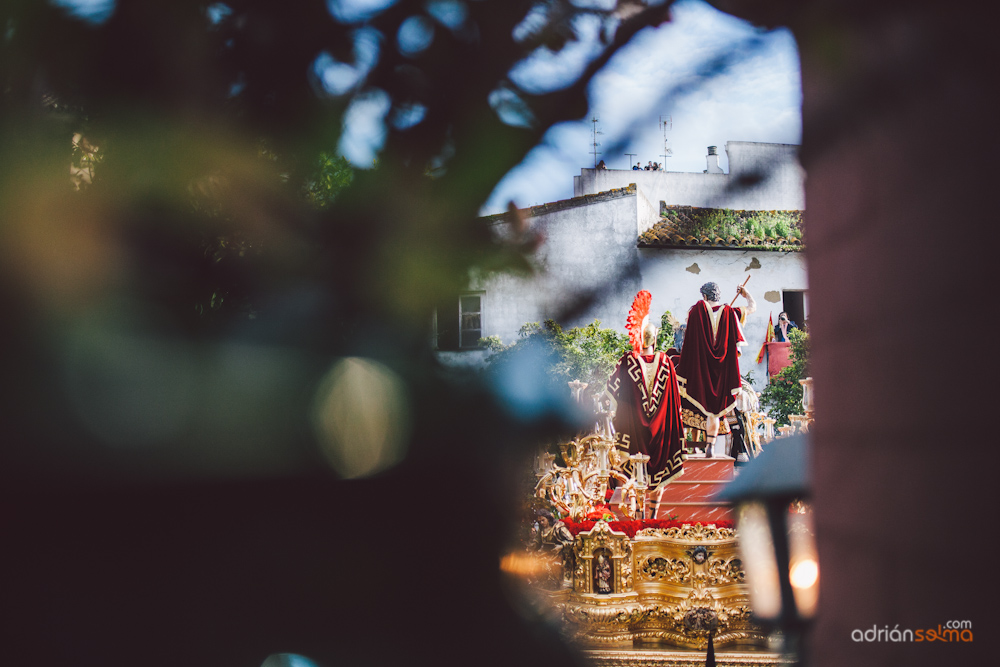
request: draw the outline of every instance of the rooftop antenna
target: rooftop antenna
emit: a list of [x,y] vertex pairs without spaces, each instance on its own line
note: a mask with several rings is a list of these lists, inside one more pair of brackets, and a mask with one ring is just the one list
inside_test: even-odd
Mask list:
[[659,124],[663,132],[664,149],[664,153],[659,156],[665,158],[672,157],[672,148],[669,147],[668,143],[667,132],[672,130],[672,116],[668,115],[665,116],[661,115],[659,120]]
[[593,148],[592,152],[594,156],[594,167],[596,170],[598,162],[596,157],[601,154],[603,154],[596,149],[601,145],[597,140],[598,135],[603,135],[603,133],[597,129],[597,124],[600,120],[595,116],[590,120],[593,124],[592,137],[592,142]]
[[624,155],[628,156],[630,158],[629,165],[629,169],[632,169],[633,165],[633,161],[632,158],[633,158],[638,154],[630,153],[625,153]]

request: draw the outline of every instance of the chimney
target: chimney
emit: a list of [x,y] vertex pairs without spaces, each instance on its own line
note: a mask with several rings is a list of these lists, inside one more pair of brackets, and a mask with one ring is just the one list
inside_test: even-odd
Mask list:
[[719,166],[718,161],[717,146],[708,146],[707,163],[707,169],[705,173],[724,173]]

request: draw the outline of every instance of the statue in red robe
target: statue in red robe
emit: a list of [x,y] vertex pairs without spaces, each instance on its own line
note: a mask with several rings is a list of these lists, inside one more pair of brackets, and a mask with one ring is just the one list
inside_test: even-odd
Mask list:
[[648,310],[651,297],[647,291],[641,291],[637,296],[627,322],[633,349],[620,359],[608,381],[607,392],[615,403],[613,420],[616,442],[627,448],[630,454],[641,453],[650,456],[647,466],[652,486],[666,483],[681,473],[683,464],[682,441],[684,430],[681,418],[677,378],[672,362],[665,352],[655,352],[656,327],[649,322]]
[[755,311],[755,301],[741,285],[737,292],[748,300],[746,308],[735,308],[719,302],[721,295],[718,285],[711,281],[700,287],[703,299],[695,304],[689,311],[683,346],[676,371],[681,395],[706,417],[706,457],[712,456],[715,438],[719,431],[719,419],[735,408],[735,398],[741,387],[739,363],[739,346],[746,343],[741,326],[747,315]]

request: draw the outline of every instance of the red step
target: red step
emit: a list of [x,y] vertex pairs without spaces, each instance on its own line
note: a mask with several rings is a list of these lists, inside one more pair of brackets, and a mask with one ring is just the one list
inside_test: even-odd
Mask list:
[[655,519],[669,519],[673,517],[680,521],[701,522],[708,522],[731,519],[730,504],[711,500],[726,484],[734,479],[734,467],[735,459],[725,456],[718,456],[708,459],[700,457],[686,459],[683,465],[684,473],[662,488],[658,498],[654,497],[647,499],[651,506],[655,508]]

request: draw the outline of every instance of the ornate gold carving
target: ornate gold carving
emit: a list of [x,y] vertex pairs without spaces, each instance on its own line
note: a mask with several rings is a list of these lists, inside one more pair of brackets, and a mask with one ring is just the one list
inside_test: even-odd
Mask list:
[[[614,530],[605,522],[598,522],[591,531],[579,533],[573,546],[575,560],[574,589],[561,598],[552,597],[568,638],[584,645],[611,646],[632,642],[661,644],[705,650],[710,631],[718,648],[737,643],[766,645],[766,635],[751,623],[745,576],[737,551],[734,530],[710,525],[686,525],[670,529],[648,529],[640,532],[634,541]],[[614,567],[614,592],[602,594],[596,590],[593,572],[596,555],[609,555]]]
[[[644,649],[638,650],[612,650],[604,648],[595,648],[583,651],[588,663],[596,667],[703,667],[705,663],[704,654],[687,651]],[[778,654],[761,652],[727,652],[723,655],[717,654],[717,664],[733,667],[774,667],[794,664],[796,659]],[[740,641],[737,636],[733,641]]]
[[687,581],[691,573],[691,567],[683,559],[669,559],[661,557],[649,557],[644,560],[640,570],[643,578],[650,580],[664,579],[670,581],[681,583]]
[[714,524],[684,524],[680,527],[674,527],[665,529],[647,528],[637,532],[636,537],[666,538],[676,540],[699,541],[716,541],[735,540],[736,536],[735,530],[730,528],[719,528]]
[[570,622],[581,625],[628,625],[641,619],[646,610],[640,604],[630,603],[615,605],[596,605],[567,603],[561,606],[563,617]]
[[566,626],[567,633],[571,639],[588,643],[617,643],[629,640],[668,642],[676,646],[705,649],[708,635],[712,631],[717,646],[735,642],[762,643],[765,635],[749,624],[749,609],[745,604],[725,605],[708,591],[702,591],[676,604],[621,602],[616,604],[596,605],[583,602],[566,602],[558,604],[557,608]]
[[619,571],[620,585],[619,590],[624,591],[631,591],[633,587],[632,574],[632,547],[631,542],[625,542],[623,552],[623,558],[621,559]]
[[733,583],[743,583],[745,578],[745,573],[742,568],[742,562],[739,557],[734,556],[727,559],[717,558],[711,558],[708,563],[707,571],[708,577],[707,583],[714,585]]
[[[574,592],[580,594],[594,594],[627,593],[633,590],[632,569],[633,554],[631,541],[625,533],[612,530],[607,522],[600,521],[590,530],[578,534],[574,546],[574,556],[576,564],[574,572]],[[610,562],[610,568],[606,573],[606,583],[610,585],[610,591],[607,585],[598,583],[597,574],[599,568],[606,568],[605,564],[599,563],[601,554]]]

